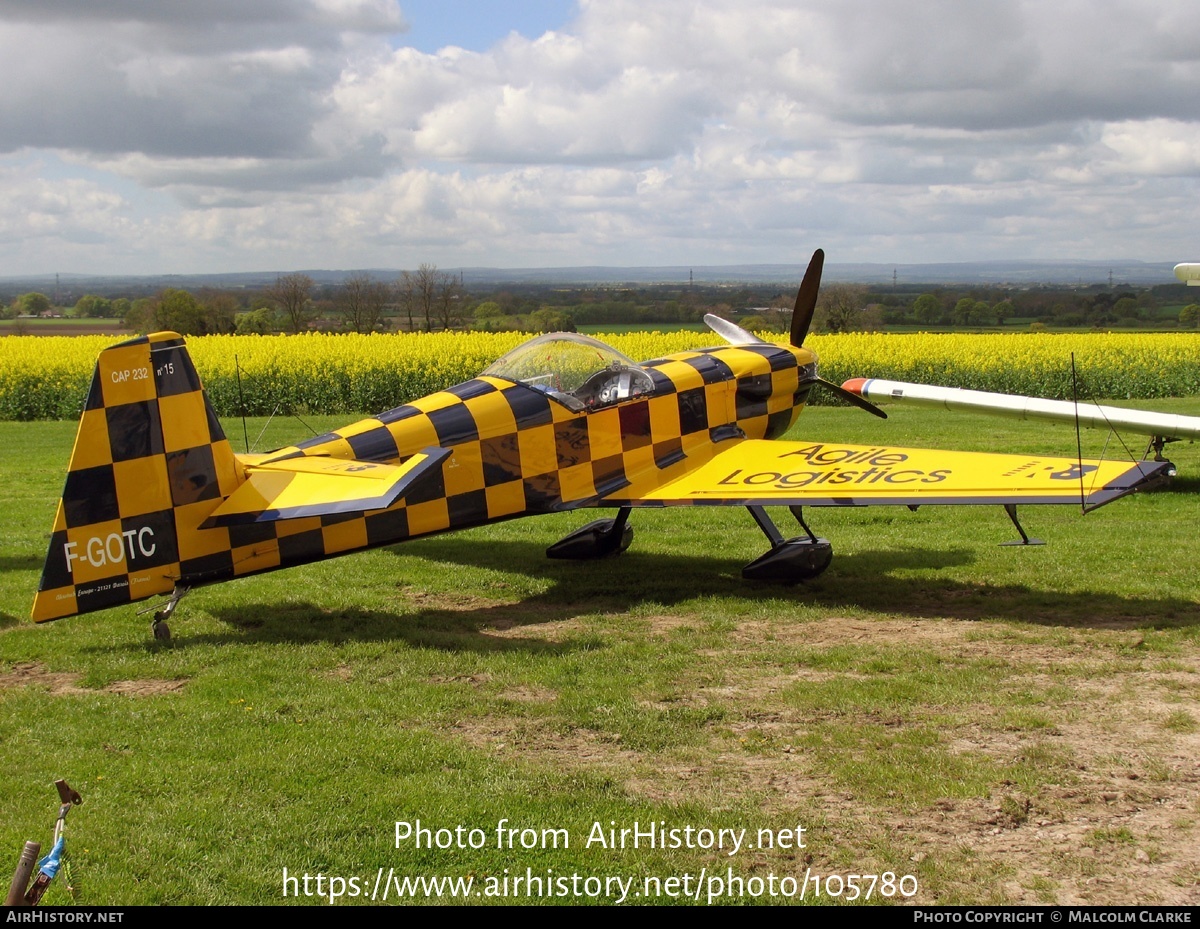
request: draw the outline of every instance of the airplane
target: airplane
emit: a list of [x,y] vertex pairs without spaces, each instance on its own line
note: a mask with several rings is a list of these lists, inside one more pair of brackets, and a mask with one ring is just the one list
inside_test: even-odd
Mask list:
[[[747,579],[794,582],[818,576],[832,561],[832,545],[810,531],[803,506],[1001,504],[1028,545],[1016,514],[1017,504],[1105,503],[1164,480],[1167,468],[1158,463],[938,451],[808,440],[781,441],[817,385],[884,419],[877,406],[817,376],[817,355],[804,344],[816,306],[825,253],[815,251],[797,295],[788,345],[769,343],[716,316],[705,320],[729,344],[638,363],[585,334],[558,333],[539,336],[501,357],[474,379],[336,430],[268,453],[235,454],[204,392],[182,337],[170,331],[135,338],[101,351],[87,396],[31,617],[40,623],[165,595],[151,626],[156,638],[170,638],[166,622],[189,589],[499,520],[592,507],[616,509],[616,516],[589,522],[546,550],[551,558],[588,559],[618,554],[632,542],[630,515],[634,508],[685,505],[746,507],[771,544],[767,552],[742,568]],[[764,508],[786,506],[805,534],[787,539]]]
[[879,378],[852,378],[842,383],[843,389],[874,402],[899,402],[911,405],[955,411],[970,411],[1016,419],[1072,423],[1084,428],[1100,428],[1108,430],[1122,430],[1150,437],[1146,455],[1153,451],[1156,461],[1163,461],[1162,452],[1165,444],[1185,439],[1200,440],[1200,417],[1100,405],[1088,402],[1074,402],[887,380]]

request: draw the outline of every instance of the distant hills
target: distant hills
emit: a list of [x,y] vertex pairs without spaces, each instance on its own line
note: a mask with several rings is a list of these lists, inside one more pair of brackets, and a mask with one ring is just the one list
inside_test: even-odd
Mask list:
[[[898,284],[1015,284],[1019,285],[1042,284],[1107,284],[1111,273],[1113,282],[1144,285],[1174,283],[1173,262],[1143,262],[1126,260],[1109,262],[1091,261],[1001,261],[911,264],[856,263],[826,263],[824,280],[871,284],[890,283],[894,278]],[[639,283],[685,283],[691,280],[700,283],[797,283],[804,274],[805,263],[788,264],[755,264],[710,266],[620,267],[588,266],[560,268],[516,269],[462,268],[465,284],[528,283],[570,284],[592,282],[600,284]]]
[[[1176,262],[1008,260],[911,264],[857,263],[827,263],[824,280],[883,285],[895,279],[898,285],[1030,285],[1043,284],[1092,286],[1112,283],[1147,286],[1174,283],[1173,267]],[[461,274],[465,286],[478,289],[508,285],[556,285],[685,284],[690,280],[708,285],[782,283],[794,284],[803,276],[804,263],[700,266],[626,267],[588,266],[510,269],[475,267],[442,267],[438,270]],[[258,289],[272,284],[279,274],[291,272],[266,271],[230,273],[166,275],[95,275],[60,273],[57,284],[76,292],[116,290],[154,292],[164,287]],[[0,285],[5,291],[54,290],[56,274],[0,277]],[[339,284],[350,271],[311,269],[302,271],[319,284]],[[399,277],[400,269],[361,269],[383,280]]]

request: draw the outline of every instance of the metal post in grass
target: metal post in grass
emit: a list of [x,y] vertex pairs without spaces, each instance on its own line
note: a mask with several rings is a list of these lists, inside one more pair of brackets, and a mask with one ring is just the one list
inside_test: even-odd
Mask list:
[[41,843],[34,841],[27,841],[24,846],[11,882],[9,890],[4,902],[4,906],[16,906],[23,905],[27,887],[41,849]]

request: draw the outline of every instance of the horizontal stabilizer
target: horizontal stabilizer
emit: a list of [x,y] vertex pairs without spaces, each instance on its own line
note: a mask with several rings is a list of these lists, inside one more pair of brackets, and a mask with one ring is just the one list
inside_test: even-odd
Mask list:
[[699,469],[654,488],[638,488],[615,493],[603,501],[605,505],[636,506],[687,505],[794,505],[827,506],[973,504],[1086,504],[1090,509],[1166,479],[1170,472],[1170,463],[1092,460],[1034,455],[1016,455],[812,442],[748,440],[721,451]]
[[327,457],[296,457],[247,466],[248,479],[213,512],[201,528],[211,528],[307,517],[319,517],[386,509],[424,480],[440,478],[442,462],[452,453],[448,448],[428,447],[399,466]]

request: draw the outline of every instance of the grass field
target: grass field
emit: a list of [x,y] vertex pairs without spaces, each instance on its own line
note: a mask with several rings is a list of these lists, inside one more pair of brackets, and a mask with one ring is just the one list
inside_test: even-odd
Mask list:
[[[132,606],[34,627],[26,620],[73,437],[74,423],[0,423],[0,472],[5,531],[0,546],[0,844],[14,862],[25,839],[50,840],[57,778],[66,777],[86,798],[67,823],[78,903],[292,903],[308,873],[315,903],[354,877],[368,894],[379,875],[471,878],[470,902],[614,902],[623,891],[584,878],[628,880],[626,902],[733,902],[785,902],[802,885],[851,897],[849,875],[894,874],[872,890],[872,903],[1200,903],[1200,580],[1200,450],[1187,443],[1168,447],[1182,472],[1173,488],[1120,501],[1085,517],[1068,507],[1022,509],[1023,523],[1046,547],[999,548],[1015,534],[1000,507],[810,510],[810,523],[836,547],[832,568],[804,587],[754,586],[739,571],[766,543],[744,511],[694,508],[634,514],[637,538],[622,557],[592,564],[547,561],[543,548],[595,515],[587,512],[505,523],[199,590],[186,599],[173,621],[174,645],[158,646]],[[897,408],[885,424],[850,409],[806,410],[795,438],[1073,454],[1072,429]],[[676,830],[681,845],[721,833],[725,848],[610,848],[597,840],[636,823]],[[274,420],[260,449],[305,436],[296,420]],[[419,822],[444,849],[397,839],[397,823]],[[1149,403],[1164,411],[1200,414],[1200,398]],[[564,879],[540,897],[513,879]],[[1103,436],[1085,432],[1085,455],[1101,451]],[[60,877],[46,902],[71,900]],[[427,902],[455,902],[447,887]],[[318,431],[338,422],[305,416]]]

